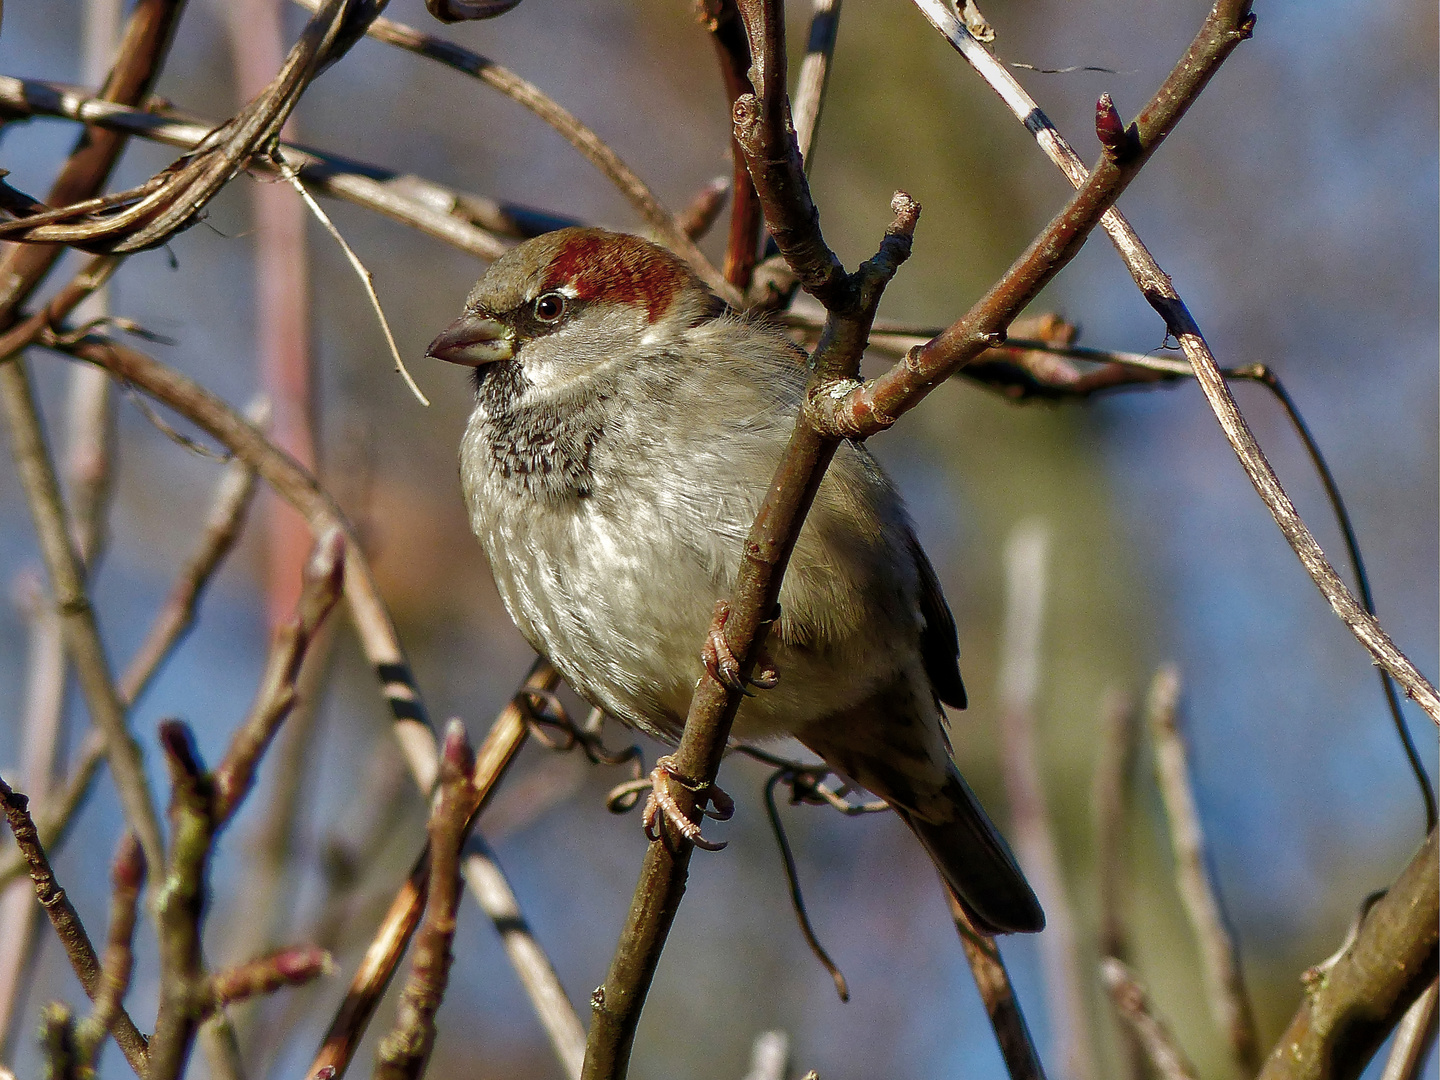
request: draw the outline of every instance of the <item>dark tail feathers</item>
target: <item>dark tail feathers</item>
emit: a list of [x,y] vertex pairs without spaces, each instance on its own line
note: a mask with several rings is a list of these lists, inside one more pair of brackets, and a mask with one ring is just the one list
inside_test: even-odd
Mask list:
[[896,811],[917,836],[979,930],[988,933],[1033,933],[1043,930],[1046,917],[1007,844],[961,776],[952,768],[945,793],[954,813],[944,821],[925,820],[897,805]]

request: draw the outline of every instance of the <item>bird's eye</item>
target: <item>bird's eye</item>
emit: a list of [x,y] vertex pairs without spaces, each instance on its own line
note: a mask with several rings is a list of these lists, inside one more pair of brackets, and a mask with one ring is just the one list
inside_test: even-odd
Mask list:
[[565,312],[565,298],[563,294],[556,292],[548,292],[537,298],[534,303],[534,313],[536,318],[542,322],[551,323],[558,321]]

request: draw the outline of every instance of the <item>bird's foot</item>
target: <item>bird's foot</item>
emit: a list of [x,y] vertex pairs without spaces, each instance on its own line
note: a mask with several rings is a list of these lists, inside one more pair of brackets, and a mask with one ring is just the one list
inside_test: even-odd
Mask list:
[[[692,791],[696,797],[696,804],[703,816],[708,816],[715,820],[728,820],[734,813],[734,801],[714,783],[696,787],[676,774],[673,756],[667,755],[659,758],[650,775],[651,790],[644,812],[644,832],[650,841],[661,839],[660,819],[662,815],[675,830],[693,845],[707,851],[720,851],[728,842],[712,842],[703,837],[700,825],[685,814],[668,790],[668,783],[672,780]],[[705,804],[713,802],[713,808]]]
[[701,658],[707,672],[717,681],[732,689],[744,689],[740,677],[740,665],[724,636],[724,627],[729,618],[730,610],[726,600],[716,600],[712,621],[701,654]]
[[[701,654],[701,658],[707,672],[717,681],[729,688],[745,692],[745,685],[740,676],[740,665],[724,636],[724,627],[729,618],[730,610],[727,601],[721,599],[716,602],[712,622]],[[766,649],[762,645],[749,684],[761,689],[770,689],[778,685],[779,679],[778,669]]]

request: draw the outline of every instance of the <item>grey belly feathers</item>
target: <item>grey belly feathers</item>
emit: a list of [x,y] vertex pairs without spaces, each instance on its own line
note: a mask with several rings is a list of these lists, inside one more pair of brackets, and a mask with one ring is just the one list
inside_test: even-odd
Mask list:
[[[601,362],[574,383],[536,397],[516,373],[486,371],[461,450],[471,525],[487,553],[502,601],[526,640],[549,659],[578,693],[626,723],[673,743],[679,735],[702,665],[699,652],[717,600],[728,595],[736,578],[742,545],[790,435],[807,376],[797,354],[771,347],[768,354],[745,355],[734,318],[720,318],[695,328],[700,363],[663,351],[622,368]],[[984,930],[1037,930],[1044,917],[1005,845],[950,761],[940,700],[963,706],[953,622],[892,483],[864,447],[842,442],[802,531],[781,590],[781,618],[767,641],[780,683],[743,701],[732,734],[740,741],[794,734],[837,768],[896,806]],[[776,367],[764,384],[726,367]],[[681,404],[687,425],[672,421]]]

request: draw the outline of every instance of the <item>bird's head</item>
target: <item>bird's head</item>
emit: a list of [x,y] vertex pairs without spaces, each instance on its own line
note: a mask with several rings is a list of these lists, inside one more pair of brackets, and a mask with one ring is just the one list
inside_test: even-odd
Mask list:
[[601,370],[631,363],[640,355],[661,353],[678,342],[685,331],[720,313],[724,306],[684,264],[668,251],[638,237],[592,228],[566,228],[526,241],[496,260],[468,296],[463,314],[430,344],[428,356],[476,368],[477,381],[483,382],[492,366],[518,364],[526,393],[543,397]]

